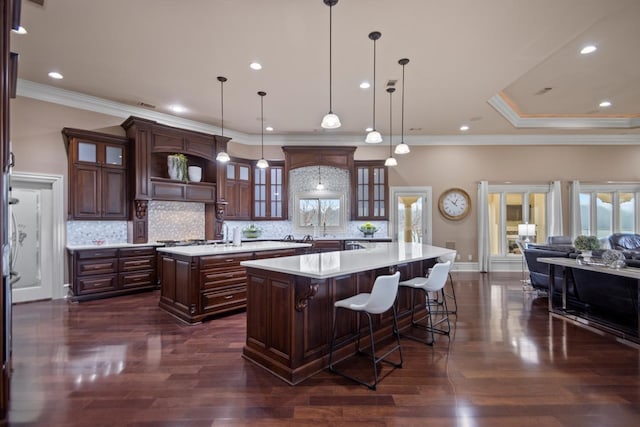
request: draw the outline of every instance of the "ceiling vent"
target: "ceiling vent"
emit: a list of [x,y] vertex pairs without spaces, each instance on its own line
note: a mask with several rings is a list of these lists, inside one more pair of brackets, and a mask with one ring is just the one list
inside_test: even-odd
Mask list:
[[397,83],[397,79],[391,79],[387,81],[386,85],[387,89],[389,87],[395,87],[396,83]]
[[146,108],[154,109],[157,107],[154,105],[143,102],[138,102],[138,104],[136,105]]

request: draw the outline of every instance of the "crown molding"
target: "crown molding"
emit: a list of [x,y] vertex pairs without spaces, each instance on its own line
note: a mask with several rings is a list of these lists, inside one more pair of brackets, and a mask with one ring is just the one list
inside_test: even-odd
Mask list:
[[[125,119],[133,115],[167,125],[212,134],[219,134],[221,129],[216,126],[105,99],[34,82],[18,78],[17,95],[42,101]],[[615,134],[545,135],[518,135],[421,135],[405,136],[405,142],[411,146],[438,146],[445,145],[468,146],[497,145],[640,145],[640,134],[619,135]],[[379,144],[364,144],[364,134],[355,135],[333,134],[333,130],[310,135],[268,134],[264,140],[265,145],[317,145],[330,143],[334,145],[354,146],[389,147],[385,141]],[[260,135],[256,135],[225,129],[225,136],[230,137],[233,142],[249,145],[260,145]],[[496,95],[488,103],[496,102],[495,108],[500,112],[500,108],[504,108],[504,116],[511,121],[509,117],[523,121],[500,97]],[[626,119],[638,128],[640,119]]]
[[578,129],[603,128],[630,129],[640,127],[640,118],[636,117],[553,117],[531,116],[522,116],[516,112],[502,94],[498,94],[487,100],[490,105],[516,128],[536,128],[559,129]]

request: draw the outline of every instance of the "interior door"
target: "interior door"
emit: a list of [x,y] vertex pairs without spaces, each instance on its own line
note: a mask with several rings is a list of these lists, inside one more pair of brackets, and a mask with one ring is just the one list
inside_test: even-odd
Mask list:
[[392,229],[392,238],[398,242],[432,244],[432,191],[431,187],[391,187],[391,199],[392,209],[390,221]]
[[51,237],[52,223],[51,216],[45,213],[51,211],[52,190],[48,188],[42,188],[37,184],[29,184],[19,185],[13,184],[11,195],[15,203],[11,205],[10,222],[10,263],[12,283],[12,297],[13,303],[47,299],[51,299],[53,291],[52,275],[52,244]]

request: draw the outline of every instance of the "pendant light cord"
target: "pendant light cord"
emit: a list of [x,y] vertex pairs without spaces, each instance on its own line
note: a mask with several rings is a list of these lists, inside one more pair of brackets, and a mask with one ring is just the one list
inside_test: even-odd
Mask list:
[[332,113],[332,9],[333,5],[330,5],[330,20],[329,43],[329,79],[329,86],[330,84],[329,92],[330,104],[329,113]]
[[402,90],[401,111],[401,143],[404,143],[404,118],[405,86],[405,64],[403,64],[402,67]]
[[392,97],[393,91],[391,87],[390,89],[388,89],[390,97],[390,111],[389,109],[390,122],[389,126],[390,130],[390,134],[389,139],[390,143],[389,146],[389,150],[390,154],[389,157],[393,157],[392,154],[392,134],[393,136],[392,127]]
[[375,121],[376,116],[375,111],[375,105],[376,83],[376,39],[374,39],[374,53],[373,57],[374,61],[373,74],[373,128],[374,132],[376,130]]
[[223,88],[224,80],[220,79],[221,87],[221,136],[224,136],[224,93]]
[[264,159],[264,123],[263,104],[263,100],[264,96],[265,95],[261,94],[261,143],[261,158]]

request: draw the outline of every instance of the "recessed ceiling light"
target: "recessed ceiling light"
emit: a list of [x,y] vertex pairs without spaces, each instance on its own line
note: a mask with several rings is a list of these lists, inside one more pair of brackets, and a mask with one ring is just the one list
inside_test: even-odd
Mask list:
[[583,54],[583,55],[592,53],[596,51],[597,49],[597,47],[593,45],[586,45],[588,46],[584,46],[581,50],[580,53]]
[[265,127],[265,130],[270,132],[275,130],[274,129],[274,128],[270,126],[266,126],[268,127]]
[[186,111],[186,108],[180,105],[176,105],[178,104],[169,106],[169,109],[174,112],[177,113],[181,113]]
[[370,88],[370,83],[365,81],[361,82],[363,83],[360,83],[359,87],[363,89],[367,89]]
[[63,79],[63,75],[61,73],[57,72],[49,72],[48,75],[50,78],[57,79]]
[[467,131],[469,130],[469,126],[467,125],[463,125],[459,127],[460,131]]
[[17,30],[13,29],[11,31],[16,34],[21,34],[19,35],[27,34],[27,30],[22,26],[19,26],[19,28]]
[[368,127],[364,130],[367,132],[369,132],[373,131],[373,128],[372,127]]
[[256,62],[253,62],[249,65],[251,69],[256,70],[260,70],[262,69],[262,65],[260,63]]
[[599,106],[602,107],[609,107],[613,104],[609,101],[603,101],[599,103]]

